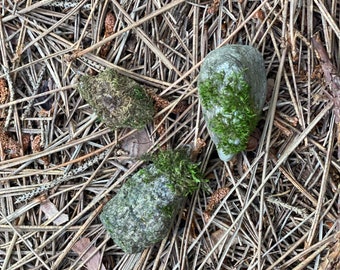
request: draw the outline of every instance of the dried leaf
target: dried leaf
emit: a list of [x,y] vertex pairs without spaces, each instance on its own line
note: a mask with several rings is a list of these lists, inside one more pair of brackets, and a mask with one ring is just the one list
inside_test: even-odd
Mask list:
[[[221,236],[222,238],[225,232],[221,229],[219,229],[217,230],[216,231],[212,233],[210,237],[213,245],[216,245],[221,238]],[[222,248],[223,248],[223,244],[220,244],[217,250],[215,250],[219,253]]]
[[[165,122],[161,122],[163,121],[163,116],[162,114],[160,115],[155,117],[154,120],[154,126],[157,127],[156,132],[159,137],[162,137],[166,132],[166,127]],[[160,146],[161,151],[162,150],[166,150],[167,149],[167,145],[166,143]]]
[[[88,270],[98,270],[98,269],[102,270],[106,270],[105,266],[101,263],[101,257],[98,251],[88,260],[87,259],[94,253],[95,249],[96,248],[92,247],[88,248],[91,243],[90,239],[88,238],[80,238],[75,244],[72,248],[72,250],[80,255],[82,255],[82,260],[87,260],[86,265]],[[100,269],[98,266],[101,265]]]
[[[223,236],[224,238],[225,236],[226,231],[222,229],[218,229],[210,234],[210,235],[206,237],[206,241],[207,243],[211,243],[211,248],[214,248]],[[222,252],[226,243],[226,242],[230,241],[229,235],[230,236],[232,236],[233,233],[231,232],[225,240],[218,245],[214,252],[217,256]],[[234,238],[232,243],[230,244],[235,245],[238,243],[238,238]],[[212,259],[210,257],[208,261],[208,262],[213,263]]]
[[39,112],[39,116],[45,117],[49,117],[50,116],[53,114],[53,108],[52,106],[50,110],[41,109]]
[[153,143],[149,135],[145,129],[142,129],[137,131],[123,140],[121,144],[121,148],[125,151],[128,152],[129,156],[134,158],[139,157],[146,153],[153,144]]
[[261,21],[264,21],[265,17],[265,15],[263,11],[261,10],[257,10],[259,11],[255,12],[254,17],[255,18]]
[[[59,211],[55,205],[49,200],[45,200],[44,202],[40,204],[40,208],[43,213],[45,214],[48,219],[60,213],[59,212]],[[53,220],[53,223],[56,225],[60,225],[65,223],[70,220],[69,219],[68,215],[64,214],[60,214],[58,217]]]
[[292,134],[292,132],[282,124],[281,123],[280,121],[274,119],[274,123],[273,123],[275,127],[277,127],[281,132],[283,134],[287,137],[290,137]]
[[259,129],[257,128],[256,128],[249,137],[247,145],[246,151],[254,151],[258,146],[259,140],[261,136],[261,133]]
[[106,15],[105,22],[105,32],[104,36],[105,38],[113,34],[114,32],[114,28],[116,20],[116,19],[112,12],[108,12]]

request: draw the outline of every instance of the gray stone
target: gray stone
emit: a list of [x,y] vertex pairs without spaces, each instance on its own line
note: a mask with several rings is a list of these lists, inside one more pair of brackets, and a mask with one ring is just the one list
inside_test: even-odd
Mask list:
[[121,187],[117,193],[105,206],[100,216],[100,219],[114,241],[122,250],[128,253],[137,253],[142,251],[146,248],[164,239],[169,231],[178,212],[187,195],[196,190],[199,186],[200,181],[199,174],[198,165],[193,163],[185,156],[180,152],[164,151],[159,154],[152,164],[140,170],[136,173]]
[[221,160],[227,161],[240,151],[245,150],[249,136],[256,126],[263,108],[266,97],[266,74],[263,57],[254,47],[243,45],[228,45],[214,50],[207,55],[202,65],[198,80],[198,89],[204,117],[207,123],[208,130],[212,140],[215,144]]
[[154,111],[153,102],[151,98],[147,93],[145,89],[136,82],[128,77],[118,73],[111,69],[107,69],[96,76],[82,76],[77,88],[81,95],[89,104],[98,116],[101,121],[105,123],[109,127],[113,129],[128,127],[140,129],[153,119]]

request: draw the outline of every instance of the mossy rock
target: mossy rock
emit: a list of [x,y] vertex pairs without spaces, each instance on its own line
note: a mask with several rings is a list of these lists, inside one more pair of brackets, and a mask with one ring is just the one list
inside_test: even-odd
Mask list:
[[187,195],[198,189],[199,184],[202,180],[198,169],[198,165],[190,161],[184,152],[180,151],[165,151],[152,158],[153,163],[138,171],[121,187],[117,193],[105,206],[100,216],[100,219],[114,241],[124,252],[131,253],[137,253],[142,251],[146,248],[164,239],[169,231],[178,212]]
[[207,55],[202,65],[198,80],[198,89],[204,117],[207,123],[207,127],[212,140],[215,144],[217,148],[218,154],[221,160],[226,161],[230,160],[234,155],[246,148],[249,137],[251,133],[255,128],[257,124],[265,102],[267,89],[266,82],[266,72],[262,55],[253,47],[245,45],[228,45],[214,50]]
[[90,105],[98,116],[100,120],[112,129],[127,127],[140,129],[153,119],[154,111],[153,103],[151,98],[144,89],[135,81],[111,69],[107,69],[96,76],[82,76],[77,88],[81,95]]

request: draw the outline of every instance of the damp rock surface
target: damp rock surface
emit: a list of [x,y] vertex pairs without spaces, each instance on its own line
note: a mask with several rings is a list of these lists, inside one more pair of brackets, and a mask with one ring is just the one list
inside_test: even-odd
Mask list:
[[202,65],[198,80],[198,90],[204,117],[206,121],[208,130],[212,140],[216,146],[219,157],[223,161],[227,161],[240,151],[245,150],[250,134],[255,128],[257,124],[265,102],[267,89],[266,82],[266,72],[262,55],[253,47],[245,45],[228,45],[214,50],[207,55]]
[[86,75],[81,77],[77,88],[81,95],[92,108],[98,116],[100,120],[112,129],[127,127],[140,129],[152,120],[154,112],[152,100],[143,87],[133,80],[111,69],[107,69],[96,76],[90,76]]
[[192,163],[182,152],[165,151],[158,155],[153,159],[153,163],[138,171],[121,187],[117,193],[105,206],[100,216],[101,221],[115,243],[126,253],[136,253],[141,252],[146,248],[164,239],[169,231],[178,212],[187,195],[191,193],[197,189],[201,180],[197,164]]

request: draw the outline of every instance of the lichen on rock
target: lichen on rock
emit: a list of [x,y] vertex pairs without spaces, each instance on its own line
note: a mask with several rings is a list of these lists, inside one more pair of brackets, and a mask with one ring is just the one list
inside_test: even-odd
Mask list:
[[100,219],[114,241],[124,252],[131,253],[137,253],[142,251],[146,248],[164,239],[169,231],[178,212],[187,195],[197,190],[202,179],[197,164],[191,162],[183,151],[163,151],[151,158],[153,163],[140,170],[136,173],[121,187],[117,193],[105,206],[100,216]]
[[216,49],[208,54],[203,62],[199,76],[198,84],[199,96],[203,110],[203,115],[207,123],[207,127],[212,140],[216,145],[219,156],[221,160],[226,161],[230,160],[235,154],[245,149],[251,132],[255,129],[265,101],[266,93],[266,74],[262,55],[253,47],[245,45],[228,45],[223,47]]
[[153,103],[151,98],[143,87],[133,80],[111,69],[107,69],[96,76],[90,76],[86,75],[81,77],[77,88],[81,95],[90,105],[98,116],[100,120],[112,129],[127,127],[139,129],[152,120],[154,113]]

